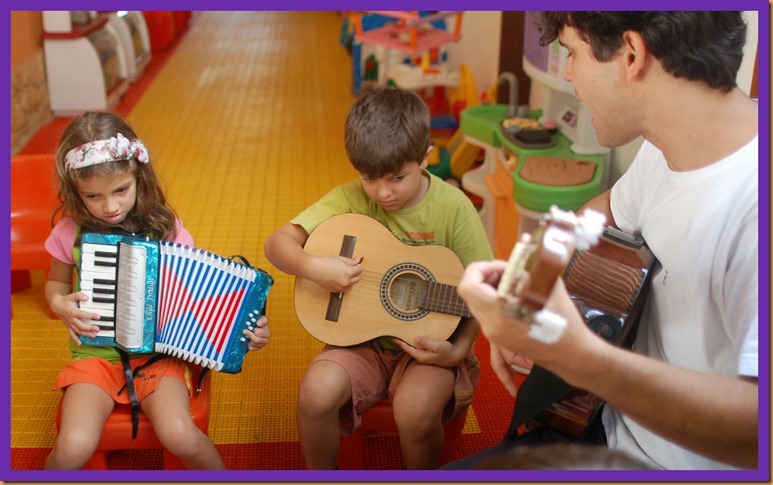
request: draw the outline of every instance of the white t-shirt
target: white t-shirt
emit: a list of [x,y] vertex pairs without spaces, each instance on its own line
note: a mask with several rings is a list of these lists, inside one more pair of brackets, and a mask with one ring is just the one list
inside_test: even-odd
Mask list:
[[[676,366],[701,372],[758,377],[758,140],[756,136],[750,143],[726,158],[701,169],[685,172],[674,172],[669,169],[662,153],[648,142],[644,143],[631,166],[611,190],[611,208],[615,223],[622,230],[641,234],[659,261],[653,272],[651,293],[647,300],[634,350],[640,353]],[[604,413],[604,422],[610,447],[619,448],[665,469],[719,469],[731,467],[695,454],[658,436],[607,406]]]

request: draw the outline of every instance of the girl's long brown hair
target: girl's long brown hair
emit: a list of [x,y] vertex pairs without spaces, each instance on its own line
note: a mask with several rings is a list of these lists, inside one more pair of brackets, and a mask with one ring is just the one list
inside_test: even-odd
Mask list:
[[[65,155],[74,148],[89,142],[108,139],[120,133],[130,140],[138,139],[137,135],[123,119],[113,114],[104,112],[86,112],[70,122],[61,137],[56,154],[56,165],[58,176],[60,205],[54,216],[58,214],[62,217],[69,216],[80,226],[82,232],[116,233],[142,233],[155,238],[170,240],[176,238],[176,214],[167,202],[154,171],[150,163],[144,164],[132,159],[103,163],[69,171],[65,167]],[[136,203],[125,219],[120,224],[114,225],[108,224],[92,216],[83,203],[78,190],[78,181],[101,175],[112,175],[122,173],[133,173],[136,178]]]

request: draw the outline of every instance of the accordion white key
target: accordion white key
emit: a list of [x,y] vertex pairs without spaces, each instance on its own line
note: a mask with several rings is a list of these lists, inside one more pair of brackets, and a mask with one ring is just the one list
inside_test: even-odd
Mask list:
[[112,234],[82,233],[81,240],[80,290],[89,295],[89,301],[79,303],[80,308],[100,315],[100,319],[88,322],[101,327],[96,338],[81,337],[82,343],[90,345],[119,347],[130,353],[161,352],[220,372],[239,373],[250,342],[243,334],[244,329],[252,329],[263,311],[273,279],[266,272],[191,246],[139,237]]

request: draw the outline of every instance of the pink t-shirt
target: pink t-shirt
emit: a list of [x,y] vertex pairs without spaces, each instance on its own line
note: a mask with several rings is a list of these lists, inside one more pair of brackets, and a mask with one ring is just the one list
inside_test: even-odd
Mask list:
[[[46,249],[53,257],[69,265],[74,265],[73,251],[77,230],[77,225],[72,218],[67,217],[58,222],[45,242]],[[91,357],[100,357],[113,362],[120,362],[120,356],[115,347],[108,347],[85,345],[77,346],[71,338],[69,343],[73,361]],[[193,246],[193,237],[183,226],[181,221],[177,219],[175,224],[177,236],[172,242]]]
[[[67,264],[74,265],[73,252],[77,229],[77,225],[72,218],[66,217],[58,222],[45,242],[45,248],[53,257]],[[183,226],[181,220],[177,219],[175,223],[177,237],[172,241],[178,243],[193,246],[193,237]]]

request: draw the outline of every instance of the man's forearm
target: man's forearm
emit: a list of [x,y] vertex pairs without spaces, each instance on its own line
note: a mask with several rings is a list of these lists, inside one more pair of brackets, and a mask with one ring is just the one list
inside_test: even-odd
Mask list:
[[702,373],[681,368],[618,348],[609,348],[601,358],[592,359],[583,366],[582,372],[571,372],[569,379],[573,384],[597,395],[621,412],[641,425],[671,441],[704,456],[739,467],[752,468],[757,467],[758,405],[758,389],[755,381],[730,376]]

